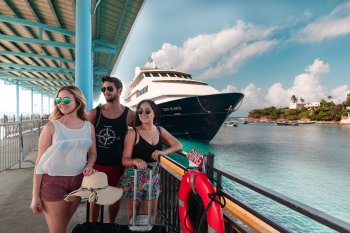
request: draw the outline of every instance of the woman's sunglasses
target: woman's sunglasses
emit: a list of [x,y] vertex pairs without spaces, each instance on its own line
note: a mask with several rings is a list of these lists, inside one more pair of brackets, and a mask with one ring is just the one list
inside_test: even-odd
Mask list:
[[[65,104],[69,104],[71,101],[72,100],[68,97],[64,97],[63,99],[63,103]],[[55,99],[56,104],[61,104],[62,102],[62,98],[58,97]]]
[[144,111],[147,115],[151,113],[151,110],[150,109],[146,109],[144,110],[140,108],[137,110],[137,112],[140,116]]
[[103,92],[103,94],[106,90],[110,92],[113,92],[114,88],[111,86],[107,86],[109,87],[103,87],[101,88],[101,92]]

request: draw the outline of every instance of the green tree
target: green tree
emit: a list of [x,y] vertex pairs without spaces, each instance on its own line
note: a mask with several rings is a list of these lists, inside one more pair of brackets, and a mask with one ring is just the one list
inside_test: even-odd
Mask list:
[[294,103],[298,102],[297,101],[297,97],[294,95],[291,96],[291,101]]

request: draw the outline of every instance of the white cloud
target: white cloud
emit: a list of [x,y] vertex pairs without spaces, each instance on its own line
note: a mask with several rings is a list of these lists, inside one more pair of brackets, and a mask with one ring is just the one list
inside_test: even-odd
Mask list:
[[[163,44],[162,48],[155,52],[151,56],[157,67],[172,68],[191,73],[198,72],[197,79],[205,79],[217,77],[217,75],[229,72],[232,73],[237,72],[241,65],[250,58],[257,56],[269,50],[278,43],[276,40],[269,40],[269,36],[274,32],[275,28],[271,27],[264,27],[246,23],[242,21],[237,21],[236,25],[232,27],[213,34],[207,34],[201,35],[191,38],[184,42],[182,48],[168,43]],[[153,66],[149,61],[145,66]]]
[[266,96],[266,99],[269,106],[284,107],[286,106],[286,102],[287,103],[291,96],[291,90],[286,90],[284,89],[282,84],[280,83],[275,83],[270,87]]
[[345,1],[344,3],[339,5],[327,16],[320,18],[314,22],[309,24],[297,34],[297,40],[301,42],[320,42],[328,38],[340,36],[350,33],[350,1]]
[[226,93],[231,92],[238,92],[238,88],[234,86],[230,85],[228,85],[225,89],[220,92]]
[[[321,84],[321,77],[322,75],[330,72],[330,65],[317,57],[312,64],[305,69],[304,73],[297,75],[294,79],[293,86],[285,89],[281,83],[274,83],[267,91],[266,97],[261,88],[256,87],[255,85],[251,83],[245,88],[240,91],[245,95],[243,103],[239,112],[245,112],[246,115],[251,109],[262,108],[273,106],[280,107],[288,107],[289,105],[291,96],[295,95],[298,99],[303,98],[307,102],[319,101],[322,99],[327,99],[328,96],[332,96],[332,101],[337,104],[341,103],[346,100],[347,95],[350,91],[349,87],[346,85],[340,86],[330,90]],[[230,85],[223,90],[231,90],[235,91],[238,89]]]

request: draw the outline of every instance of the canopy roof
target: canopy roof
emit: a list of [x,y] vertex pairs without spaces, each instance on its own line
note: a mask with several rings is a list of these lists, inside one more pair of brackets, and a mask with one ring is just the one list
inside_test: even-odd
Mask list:
[[[0,78],[7,83],[17,84],[25,88],[51,96],[61,86],[74,84],[75,76],[75,5],[75,0],[0,0]],[[116,65],[120,56],[130,31],[143,4],[144,0],[92,0],[92,36],[94,97],[97,97],[101,85],[100,76],[110,74]]]

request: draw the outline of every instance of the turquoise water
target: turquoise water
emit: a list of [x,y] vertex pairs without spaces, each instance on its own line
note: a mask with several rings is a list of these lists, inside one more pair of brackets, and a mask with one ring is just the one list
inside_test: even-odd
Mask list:
[[[186,151],[193,148],[202,153],[211,152],[215,154],[215,165],[283,194],[342,220],[350,223],[350,127],[343,126],[314,124],[310,125],[302,125],[294,127],[288,126],[277,126],[273,124],[249,124],[236,127],[222,127],[213,140],[208,144],[181,139]],[[317,223],[276,204],[261,196],[248,191],[236,184],[226,181],[225,188],[238,198],[294,232],[334,232]]]

